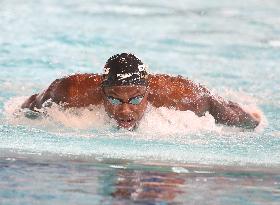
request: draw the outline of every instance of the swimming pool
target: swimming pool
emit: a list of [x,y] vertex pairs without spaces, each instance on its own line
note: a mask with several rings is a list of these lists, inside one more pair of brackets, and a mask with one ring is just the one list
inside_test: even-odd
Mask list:
[[[22,2],[17,0],[9,1],[0,1],[0,185],[0,204],[278,204],[280,200],[280,129],[279,122],[280,106],[279,81],[280,71],[280,17],[279,1],[273,0],[264,2],[260,0],[212,1],[183,0],[169,1],[143,1],[139,2],[130,0],[110,1],[68,1],[46,0]],[[114,129],[114,123],[105,117],[103,108],[94,107],[64,112],[57,107],[49,109],[49,117],[36,120],[25,119],[17,109],[26,97],[45,88],[55,79],[75,72],[100,73],[105,62],[111,55],[122,52],[133,52],[149,65],[151,72],[185,76],[208,87],[215,93],[239,103],[246,109],[262,113],[262,122],[255,132],[247,132],[216,125],[210,115],[200,118],[189,112],[149,108],[138,130],[134,132]]]

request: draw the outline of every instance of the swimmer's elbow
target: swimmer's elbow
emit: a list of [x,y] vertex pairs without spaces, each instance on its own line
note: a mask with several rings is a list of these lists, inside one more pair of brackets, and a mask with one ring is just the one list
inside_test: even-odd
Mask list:
[[51,83],[51,85],[45,90],[39,94],[35,94],[29,97],[21,106],[22,109],[27,108],[34,111],[36,109],[41,109],[44,103],[50,100],[55,103],[59,104],[65,101],[67,94],[67,80],[64,79],[66,78],[61,78],[63,79],[58,79]]
[[37,100],[38,94],[35,94],[31,96],[21,105],[21,111],[24,115],[26,117],[30,119],[38,119],[41,115],[41,114],[38,110],[38,105]]
[[27,108],[31,110],[34,110],[35,107],[37,107],[37,98],[38,94],[35,94],[29,97],[29,98],[25,100],[23,104],[21,105],[21,109],[23,109]]
[[69,78],[65,77],[67,78],[58,79],[53,82],[50,86],[47,91],[49,96],[45,97],[44,102],[51,99],[52,102],[58,104],[62,104],[67,102],[68,96],[68,92],[70,84],[71,83]]
[[67,78],[61,78],[63,79],[58,79],[51,83],[51,85],[43,92],[39,95],[37,96],[38,106],[39,109],[43,107],[49,107],[53,104],[51,103],[61,104],[65,103],[67,100],[68,87],[68,83]]

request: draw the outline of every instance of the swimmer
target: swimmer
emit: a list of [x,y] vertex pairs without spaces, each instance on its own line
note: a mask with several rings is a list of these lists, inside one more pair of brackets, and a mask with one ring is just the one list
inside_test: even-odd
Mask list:
[[203,116],[208,111],[214,118],[216,123],[248,129],[253,129],[258,126],[261,117],[255,113],[251,114],[244,111],[238,104],[225,100],[220,97],[212,95],[209,90],[202,86],[180,76],[172,76],[161,74],[152,75],[148,73],[148,67],[139,59],[134,55],[126,53],[117,54],[109,58],[105,65],[103,74],[76,74],[55,80],[48,88],[41,93],[33,95],[22,104],[21,108],[27,108],[38,113],[45,106],[50,106],[49,101],[59,104],[65,108],[75,108],[86,107],[92,105],[103,105],[108,116],[116,121],[119,127],[131,130],[137,127],[147,108],[148,103],[157,108],[161,107],[165,107],[182,111],[190,110],[198,116]]

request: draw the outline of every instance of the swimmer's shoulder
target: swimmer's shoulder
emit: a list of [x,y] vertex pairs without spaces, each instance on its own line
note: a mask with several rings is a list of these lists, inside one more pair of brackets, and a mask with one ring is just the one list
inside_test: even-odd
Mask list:
[[82,107],[92,105],[100,105],[102,98],[101,96],[100,85],[102,81],[102,76],[98,74],[75,74],[67,76],[54,80],[48,87],[48,88],[37,94],[31,96],[22,104],[21,108],[27,108],[31,110],[41,109],[43,107],[44,103],[50,100],[51,103],[47,103],[49,107],[53,103],[64,105],[62,106],[67,107]]
[[202,99],[208,95],[209,91],[204,87],[199,84],[195,83],[191,80],[181,76],[174,76],[163,74],[156,74],[154,75],[149,75],[148,81],[149,83],[149,97],[148,99],[151,104],[156,107],[169,107],[181,110],[195,110],[195,107],[202,107],[202,105],[198,105],[198,101],[203,101]]
[[97,86],[101,84],[102,80],[102,75],[98,74],[93,74],[87,73],[83,74],[77,73],[78,74],[74,74],[63,77],[54,81],[54,83],[65,84],[63,85],[74,86],[81,85],[89,83],[93,85],[97,85]]
[[209,91],[203,86],[197,83],[196,83],[189,79],[180,75],[175,76],[164,74],[150,74],[148,80],[151,91],[158,92],[163,92],[165,91],[169,93],[176,92],[179,94],[190,95],[192,95],[204,93],[209,93]]
[[40,109],[45,102],[49,100],[57,104],[62,104],[66,107],[80,107],[87,106],[92,104],[97,105],[101,103],[100,85],[102,81],[102,76],[98,74],[75,74],[67,76],[54,80],[47,89],[40,93],[32,96],[23,103],[22,108],[32,108],[32,109],[36,108]]
[[91,104],[95,105],[101,103],[100,87],[102,80],[102,75],[98,74],[81,74],[76,74],[71,75],[55,80],[48,88],[49,92],[49,96],[54,102],[59,103],[65,103],[69,107],[78,107],[87,106]]
[[71,90],[80,90],[86,88],[100,86],[100,85],[102,82],[102,76],[98,74],[81,74],[77,73],[79,74],[74,74],[70,75],[57,79],[50,85],[48,89],[53,90],[57,90],[57,89],[69,92],[71,92]]

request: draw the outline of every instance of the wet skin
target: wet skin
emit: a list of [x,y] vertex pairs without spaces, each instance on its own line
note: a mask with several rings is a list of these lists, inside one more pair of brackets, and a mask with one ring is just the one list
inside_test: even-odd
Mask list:
[[[180,76],[158,75],[149,75],[148,82],[148,89],[142,102],[138,105],[131,105],[127,103],[130,98],[140,94],[144,94],[144,89],[133,86],[123,86],[102,89],[102,75],[94,74],[77,74],[55,80],[48,88],[39,94],[35,94],[30,97],[22,104],[21,108],[29,108],[30,110],[39,111],[48,99],[55,103],[60,104],[65,108],[86,107],[90,105],[104,105],[106,111],[109,116],[115,119],[120,127],[129,128],[138,123],[141,119],[148,103],[157,108],[162,107],[183,111],[189,110],[202,117],[207,111],[211,114],[217,123],[249,129],[254,129],[260,123],[260,116],[256,113],[247,113],[237,104],[230,101],[227,101],[220,97],[212,95],[206,88],[187,79]],[[111,106],[105,96],[111,95],[122,100],[124,104],[117,106]]]
[[[131,86],[120,86],[104,87],[102,94],[103,100],[103,104],[107,113],[110,117],[115,119],[119,127],[130,129],[135,127],[135,126],[141,119],[147,107],[148,101],[148,90],[146,86],[129,85]],[[129,103],[129,100],[139,96],[143,97],[140,103],[136,105]],[[120,100],[122,103],[118,105],[115,105],[110,102],[107,97],[112,97]]]

